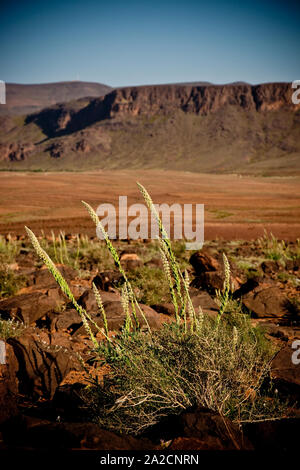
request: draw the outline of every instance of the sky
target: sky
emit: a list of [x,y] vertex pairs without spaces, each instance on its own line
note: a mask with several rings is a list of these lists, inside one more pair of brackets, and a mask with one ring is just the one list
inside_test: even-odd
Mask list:
[[115,87],[148,84],[202,81],[217,83],[228,83],[236,81],[245,81],[253,84],[273,81],[292,81],[300,78],[300,1],[254,0],[225,1],[219,0],[202,1],[182,0],[122,1],[96,0],[8,1],[0,0],[0,80],[17,83],[42,83],[72,80],[99,82]]

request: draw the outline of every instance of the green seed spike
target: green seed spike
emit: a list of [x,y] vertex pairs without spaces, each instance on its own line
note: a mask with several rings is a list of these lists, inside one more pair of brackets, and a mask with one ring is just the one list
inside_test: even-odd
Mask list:
[[107,246],[118,268],[124,279],[128,289],[132,306],[133,314],[135,317],[136,324],[138,328],[139,323],[136,316],[136,312],[135,308],[136,306],[141,315],[144,320],[148,330],[151,335],[151,329],[142,309],[141,309],[135,296],[131,285],[121,264],[118,254],[112,244],[109,238],[108,234],[105,230],[93,208],[87,203],[84,201],[82,201],[83,204],[87,209],[90,216],[95,224],[97,228],[99,227],[104,237]]
[[66,281],[49,256],[41,247],[35,235],[29,228],[25,226],[26,231],[37,254],[41,259],[44,263],[60,287],[62,291],[69,299],[73,304],[75,308],[79,314],[82,320],[84,326],[93,343],[94,347],[98,349],[99,345],[89,325],[87,320],[92,320],[87,313],[76,301]]
[[107,318],[105,312],[103,305],[103,303],[99,291],[94,283],[92,283],[93,291],[95,296],[96,302],[103,319],[104,329],[105,333],[105,337],[110,341],[109,334]]

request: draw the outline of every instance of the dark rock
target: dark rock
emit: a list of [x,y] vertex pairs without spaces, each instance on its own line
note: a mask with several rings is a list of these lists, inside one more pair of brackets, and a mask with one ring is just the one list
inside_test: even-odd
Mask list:
[[253,447],[249,440],[245,438],[237,426],[228,419],[211,410],[204,408],[199,408],[193,410],[187,411],[178,416],[170,416],[159,423],[159,425],[154,426],[148,435],[154,439],[162,439],[165,441],[173,440],[167,450],[251,450]]
[[156,268],[163,269],[163,265],[162,261],[160,257],[155,257],[145,263],[145,266],[153,268]]
[[286,260],[285,264],[286,268],[286,270],[291,271],[296,271],[300,270],[300,259],[296,259],[294,260]]
[[[121,301],[108,301],[103,303],[104,308],[107,319],[108,327],[111,331],[120,329],[124,326],[125,318],[125,314],[122,305]],[[158,313],[150,307],[146,305],[140,304],[140,306],[152,330],[153,329],[157,329],[161,326],[163,322],[168,321],[168,317],[164,315]],[[93,320],[101,327],[103,327],[103,321],[100,312],[97,312],[97,314],[93,316]],[[137,317],[139,322],[142,327],[146,327],[145,322],[140,312],[136,308]],[[74,336],[82,335],[86,334],[83,325],[74,334]],[[93,332],[96,333],[96,328],[92,325],[91,327]],[[130,306],[130,312],[132,312],[132,308]],[[133,323],[134,321],[132,316]]]
[[[99,309],[93,292],[90,288],[84,292],[79,299],[78,302],[85,310],[91,314],[97,314]],[[103,303],[105,302],[112,301],[120,301],[120,295],[119,293],[103,291],[99,290],[100,295]]]
[[261,263],[261,267],[264,273],[267,274],[272,274],[277,272],[280,270],[282,270],[282,266],[281,264],[274,260],[267,260]]
[[251,449],[252,445],[244,439],[242,434],[237,426],[228,419],[222,416],[217,413],[207,409],[198,409],[194,411],[183,413],[180,417],[181,425],[183,429],[183,437],[193,438],[197,437],[199,439],[210,445],[211,449],[225,449],[232,450],[236,449],[241,450]]
[[245,306],[254,316],[258,318],[271,317],[283,317],[288,313],[285,304],[286,300],[280,289],[274,286],[264,288],[264,286],[258,286],[257,288],[247,294],[243,296],[242,301]]
[[[276,387],[280,393],[284,396],[289,396],[290,399],[299,401],[300,393],[300,364],[294,364],[292,360],[292,356],[294,353],[297,354],[295,349],[291,348],[291,343],[279,351],[273,360],[271,364],[271,374]],[[298,346],[298,351],[300,348],[300,346]],[[299,359],[300,358],[300,354],[298,354]]]
[[273,323],[267,322],[268,321],[261,323],[262,322],[259,323],[260,327],[264,330],[264,332],[270,336],[278,339],[285,342],[291,342],[296,339],[300,339],[300,327],[284,326],[279,326]]
[[161,313],[165,315],[171,316],[175,316],[175,310],[174,306],[171,302],[169,303],[164,303],[152,305],[151,306],[156,312]]
[[204,312],[217,311],[219,308],[211,296],[205,291],[200,291],[197,289],[193,289],[191,286],[190,290],[190,294],[193,305],[196,311],[200,306],[203,311]]
[[12,359],[14,370],[16,371],[15,378],[18,384],[18,392],[26,396],[47,398],[52,397],[57,387],[68,373],[72,370],[80,370],[81,367],[75,355],[72,351],[60,346],[49,345],[49,337],[45,334],[45,341],[31,329],[29,328],[18,338],[12,338],[8,340],[13,349],[14,355]]
[[[204,313],[213,313],[218,311],[218,307],[210,295],[205,291],[200,291],[196,289],[191,288],[190,291],[191,300],[196,312],[201,308]],[[175,309],[173,303],[163,303],[159,304],[153,305],[151,307],[158,312],[170,316],[175,316]]]
[[82,321],[80,316],[78,312],[74,309],[69,309],[67,310],[62,312],[58,314],[52,315],[51,328],[51,330],[55,330],[60,331],[69,330],[71,334],[75,331],[82,325]]
[[65,384],[58,386],[54,394],[51,404],[52,407],[55,411],[56,416],[60,416],[62,420],[71,420],[76,421],[82,419],[87,414],[82,409],[84,405],[84,401],[82,397],[83,391],[86,386],[87,385],[76,381],[76,383],[71,383]]
[[0,363],[0,425],[12,417],[18,414],[17,399],[17,382],[15,379],[16,372],[15,365],[11,359],[13,352],[11,347],[8,343],[2,342],[4,343],[6,364]]
[[245,435],[250,439],[254,446],[255,450],[268,451],[273,451],[277,453],[283,451],[298,451],[299,445],[299,433],[300,417],[296,418],[286,418],[275,420],[268,420],[261,422],[245,423],[243,427]]
[[[12,420],[6,427],[3,432],[3,438],[6,445],[29,449],[50,449],[54,451],[65,449],[71,449],[112,450],[116,451],[121,450],[149,450],[154,449],[153,443],[146,439],[137,439],[131,436],[118,436],[112,432],[101,429],[98,425],[90,422],[84,423],[53,423],[25,417],[20,421]],[[20,431],[17,435],[13,430],[17,428]]]
[[[48,289],[53,287],[57,287],[57,283],[52,275],[46,267],[42,268],[34,271],[28,278],[28,286],[33,285],[39,288],[46,288]],[[57,265],[57,267],[67,282],[71,281],[77,277],[77,271],[69,266],[61,265]]]
[[65,298],[59,288],[49,289],[48,293],[35,292],[19,295],[0,301],[0,316],[7,319],[10,318],[14,318],[23,322],[27,325],[31,325],[48,313],[53,311],[65,303]]
[[122,275],[119,271],[105,271],[98,274],[94,277],[93,282],[99,290],[108,291],[117,286],[118,286],[124,282],[124,279]]
[[249,279],[243,284],[233,293],[233,297],[234,299],[238,299],[255,289],[259,284],[261,280],[259,277],[254,277]]
[[[224,282],[224,271],[207,271],[194,278],[191,283],[191,286],[200,289],[205,289],[212,294],[215,293],[215,290],[223,290]],[[240,280],[232,276],[231,277],[231,286],[233,290],[237,290],[240,286]]]
[[135,269],[143,266],[143,262],[142,261],[136,253],[134,253],[123,251],[123,252],[120,256],[120,260],[122,265],[125,270],[125,271]]
[[195,271],[196,275],[209,271],[216,271],[220,270],[220,265],[218,261],[214,258],[208,254],[201,251],[194,253],[191,257],[189,261],[193,267]]

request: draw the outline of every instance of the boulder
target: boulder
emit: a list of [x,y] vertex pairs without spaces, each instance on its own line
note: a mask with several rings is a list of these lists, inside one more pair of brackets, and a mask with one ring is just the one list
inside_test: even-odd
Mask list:
[[154,257],[145,263],[145,266],[152,268],[156,268],[163,269],[163,265],[162,261],[160,257]]
[[[291,344],[288,344],[282,349],[277,353],[271,364],[271,375],[276,387],[280,393],[284,396],[289,396],[290,399],[294,400],[299,401],[300,393],[300,364],[294,364],[292,358],[293,354],[297,351],[291,347]],[[298,351],[300,348],[300,346],[298,346]],[[298,354],[299,359],[300,358],[300,354]]]
[[300,258],[292,260],[287,260],[285,261],[286,269],[289,271],[299,271],[300,269]]
[[288,314],[286,306],[286,299],[283,293],[278,287],[274,286],[265,287],[264,286],[259,286],[252,291],[243,296],[242,299],[243,304],[251,313],[254,317],[258,318],[273,317],[278,318],[283,317]]
[[3,354],[1,354],[1,359],[5,359],[0,361],[0,425],[1,425],[13,416],[18,415],[17,398],[17,388],[16,371],[15,363],[11,359],[13,352],[11,346],[3,341],[1,345]]
[[[243,425],[244,434],[250,439],[254,446],[255,450],[264,452],[269,451],[273,451],[277,456],[279,452],[298,451],[299,445],[299,435],[300,417],[289,418],[285,418],[274,420],[267,420],[260,422],[247,423]],[[282,454],[286,456],[287,454]]]
[[[40,269],[36,270],[32,272],[30,276],[27,276],[28,281],[27,284],[28,286],[33,285],[40,289],[41,288],[45,288],[49,289],[50,288],[57,287],[57,283],[52,275],[47,268],[44,266]],[[67,282],[69,282],[77,277],[78,274],[77,271],[69,266],[61,265],[57,265],[57,267]]]
[[70,370],[80,370],[81,367],[76,356],[71,349],[66,349],[67,342],[60,342],[60,345],[50,344],[50,337],[45,333],[39,336],[33,328],[29,328],[18,338],[11,338],[7,341],[13,349],[14,355],[11,359],[13,368],[16,371],[14,379],[18,381],[18,393],[35,398],[39,397],[48,398],[52,397],[57,387]]
[[135,269],[143,266],[143,263],[139,256],[136,253],[124,252],[120,255],[120,260],[122,265],[125,270],[125,271]]
[[103,291],[108,291],[117,286],[118,286],[124,282],[124,279],[122,275],[119,271],[115,271],[111,270],[110,271],[106,271],[99,273],[94,277],[93,282],[96,286],[99,289]]
[[[92,289],[87,289],[81,296],[78,301],[79,304],[90,314],[95,313],[95,314],[99,311],[98,306],[93,292]],[[103,303],[105,302],[114,301],[120,301],[120,294],[117,292],[111,292],[103,291],[99,290],[100,295]]]
[[[225,276],[224,275],[224,271],[210,271],[204,272],[198,276],[193,279],[190,286],[200,289],[205,289],[209,292],[214,294],[216,290],[223,290]],[[231,275],[231,287],[233,291],[237,290],[241,285],[241,280],[238,278]]]
[[19,295],[0,301],[0,316],[5,319],[14,318],[23,322],[27,325],[31,325],[33,324],[47,314],[59,308],[64,304],[66,299],[59,288],[52,289],[49,289],[46,293],[34,292]]
[[215,451],[222,450],[252,450],[253,446],[247,438],[245,439],[239,427],[226,418],[213,411],[206,408],[196,408],[184,412],[180,415],[176,416],[172,415],[166,418],[154,427],[151,431],[150,438],[161,439],[166,442],[171,441],[168,451],[175,450],[211,450]]
[[219,260],[217,260],[207,253],[200,251],[198,251],[191,256],[189,261],[190,263],[193,267],[195,271],[196,275],[198,275],[208,271],[217,271],[221,269],[221,267],[218,261]]
[[75,331],[82,325],[82,321],[80,315],[76,310],[71,308],[64,311],[60,313],[52,315],[51,322],[51,331],[55,330],[58,331],[64,331],[68,330],[71,334]]
[[262,271],[266,274],[272,274],[277,273],[280,269],[281,271],[283,267],[278,261],[272,260],[266,260],[261,263],[261,267]]
[[[108,301],[103,303],[104,308],[107,319],[108,326],[109,330],[120,330],[124,325],[125,320],[125,316],[121,301]],[[163,322],[169,321],[169,319],[166,315],[158,314],[155,310],[150,307],[146,305],[140,304],[140,306],[148,322],[151,329],[157,329],[161,326]],[[97,311],[97,314],[92,316],[94,321],[101,327],[103,327],[103,321],[101,313]],[[145,322],[140,312],[137,310],[137,317],[139,322],[142,327],[146,327]],[[81,335],[86,335],[85,330],[83,325],[74,333],[74,336]],[[96,327],[92,325],[91,328],[94,333],[96,333]],[[130,306],[130,312],[132,312],[132,308]],[[134,321],[132,316],[133,323]]]
[[[204,313],[213,313],[218,311],[218,307],[210,295],[205,291],[200,291],[194,288],[190,288],[190,293],[191,299],[196,312],[201,308]],[[151,307],[158,312],[170,316],[175,316],[175,311],[174,306],[171,302],[169,303],[164,303],[152,305]]]
[[[133,451],[154,449],[154,445],[147,439],[137,439],[131,436],[118,436],[112,432],[101,429],[98,425],[90,422],[82,423],[55,423],[24,417],[21,423],[12,420],[9,427],[7,426],[3,433],[3,438],[6,445],[19,447],[36,450],[49,449],[56,452],[63,449],[109,450],[118,451],[132,450]],[[12,430],[17,427],[20,431],[17,436]]]

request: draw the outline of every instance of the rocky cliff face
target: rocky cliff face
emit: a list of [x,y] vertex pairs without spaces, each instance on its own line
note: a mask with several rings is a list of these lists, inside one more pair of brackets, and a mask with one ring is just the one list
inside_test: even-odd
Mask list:
[[245,84],[239,85],[229,85],[219,86],[215,85],[203,86],[183,86],[169,85],[123,88],[115,90],[105,97],[102,102],[107,114],[110,118],[116,117],[122,115],[158,114],[165,113],[169,113],[175,110],[180,109],[185,112],[200,114],[207,114],[215,112],[227,105],[233,105],[238,106],[246,110],[267,111],[277,109],[281,107],[288,107],[295,110],[296,108],[291,99],[293,91],[290,83],[270,83],[254,86]]
[[87,102],[83,101],[81,107],[79,99],[74,109],[68,105],[61,104],[51,108],[47,108],[35,114],[29,115],[27,122],[36,122],[48,136],[60,135],[80,130],[96,122],[108,119],[119,119],[137,116],[170,115],[178,110],[199,115],[206,115],[217,112],[227,106],[235,106],[246,111],[271,111],[283,108],[295,111],[300,108],[292,103],[293,90],[290,83],[270,83],[254,86],[243,84],[198,86],[188,85],[168,85],[129,87],[116,89],[103,97],[91,99],[87,105],[83,106]]

